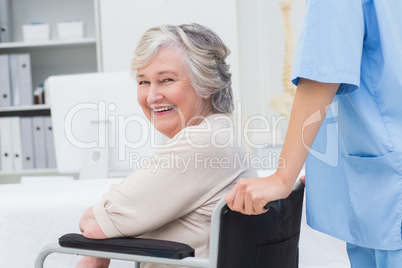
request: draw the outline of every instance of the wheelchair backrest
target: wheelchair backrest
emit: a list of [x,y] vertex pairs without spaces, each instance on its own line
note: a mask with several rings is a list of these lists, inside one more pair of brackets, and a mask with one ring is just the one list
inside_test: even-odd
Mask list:
[[218,264],[218,268],[294,268],[298,267],[298,248],[304,192],[304,184],[300,184],[297,188],[293,190],[289,197],[282,200],[280,212],[271,209],[264,214],[251,216],[232,211],[226,206],[221,211],[221,220],[219,241]]

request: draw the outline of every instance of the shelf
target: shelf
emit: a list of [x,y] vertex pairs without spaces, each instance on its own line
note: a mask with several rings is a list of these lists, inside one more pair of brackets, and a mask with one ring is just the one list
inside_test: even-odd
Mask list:
[[[0,185],[2,177],[21,176],[25,176],[50,175],[69,176],[74,176],[78,177],[79,174],[75,173],[61,174],[59,173],[57,168],[45,168],[41,169],[30,169],[18,170],[4,171],[0,170]],[[128,176],[132,171],[121,172],[115,171],[113,171],[108,173],[108,178],[124,178]]]
[[27,169],[23,170],[5,171],[1,171],[0,169],[0,185],[3,184],[11,184],[20,183],[22,177],[42,177],[67,176],[73,176],[74,178],[78,178],[78,174],[60,174],[57,169],[53,168],[45,169],[47,168],[43,169]]
[[68,41],[70,40],[52,40],[41,42],[18,42],[0,43],[0,49],[21,48],[35,48],[59,46],[70,46],[91,45],[95,45],[96,43],[96,39],[94,38],[87,38],[83,39],[75,40]]
[[0,176],[6,176],[19,174],[17,175],[32,175],[49,174],[53,174],[58,173],[58,170],[56,169],[28,169],[24,170],[20,170],[6,171],[1,171],[0,169]]
[[14,106],[4,107],[0,107],[0,112],[17,111],[32,111],[39,110],[50,109],[50,105],[40,104],[36,105],[22,106]]
[[33,105],[31,106],[16,106],[4,107],[0,108],[0,117],[17,116],[50,116],[51,112],[50,111],[50,106],[48,105]]

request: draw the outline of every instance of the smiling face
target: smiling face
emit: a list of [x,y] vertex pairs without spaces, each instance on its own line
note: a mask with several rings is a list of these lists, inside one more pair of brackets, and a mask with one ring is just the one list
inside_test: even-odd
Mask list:
[[146,116],[158,131],[170,138],[174,137],[177,133],[187,126],[199,124],[203,120],[199,118],[212,114],[210,98],[206,99],[201,97],[194,91],[182,61],[181,51],[178,49],[162,48],[151,62],[146,66],[137,70],[137,81],[138,85],[137,96],[137,100]]

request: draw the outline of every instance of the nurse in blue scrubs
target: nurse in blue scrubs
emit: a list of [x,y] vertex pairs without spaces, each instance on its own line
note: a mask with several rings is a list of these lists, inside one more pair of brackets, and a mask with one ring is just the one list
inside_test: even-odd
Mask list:
[[265,212],[263,206],[270,201],[287,197],[305,161],[306,163],[306,188],[307,222],[313,228],[347,242],[347,250],[352,268],[369,268],[373,267],[402,268],[402,54],[402,0],[307,0],[305,19],[295,62],[293,83],[298,87],[281,156],[287,164],[270,177],[241,180],[225,198],[231,208],[246,214],[259,214]]

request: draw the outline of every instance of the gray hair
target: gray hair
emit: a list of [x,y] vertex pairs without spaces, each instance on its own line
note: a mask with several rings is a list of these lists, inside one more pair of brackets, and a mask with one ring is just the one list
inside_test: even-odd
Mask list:
[[231,83],[231,74],[229,71],[229,65],[224,61],[230,53],[230,51],[216,34],[208,28],[195,23],[191,24],[184,24],[179,26],[167,25],[163,25],[152,28],[145,32],[141,38],[135,50],[131,65],[131,69],[135,71],[149,64],[157,54],[161,48],[177,48],[183,50],[183,61],[194,89],[199,96],[206,98],[210,97],[212,106],[215,113],[231,113],[234,109]]

